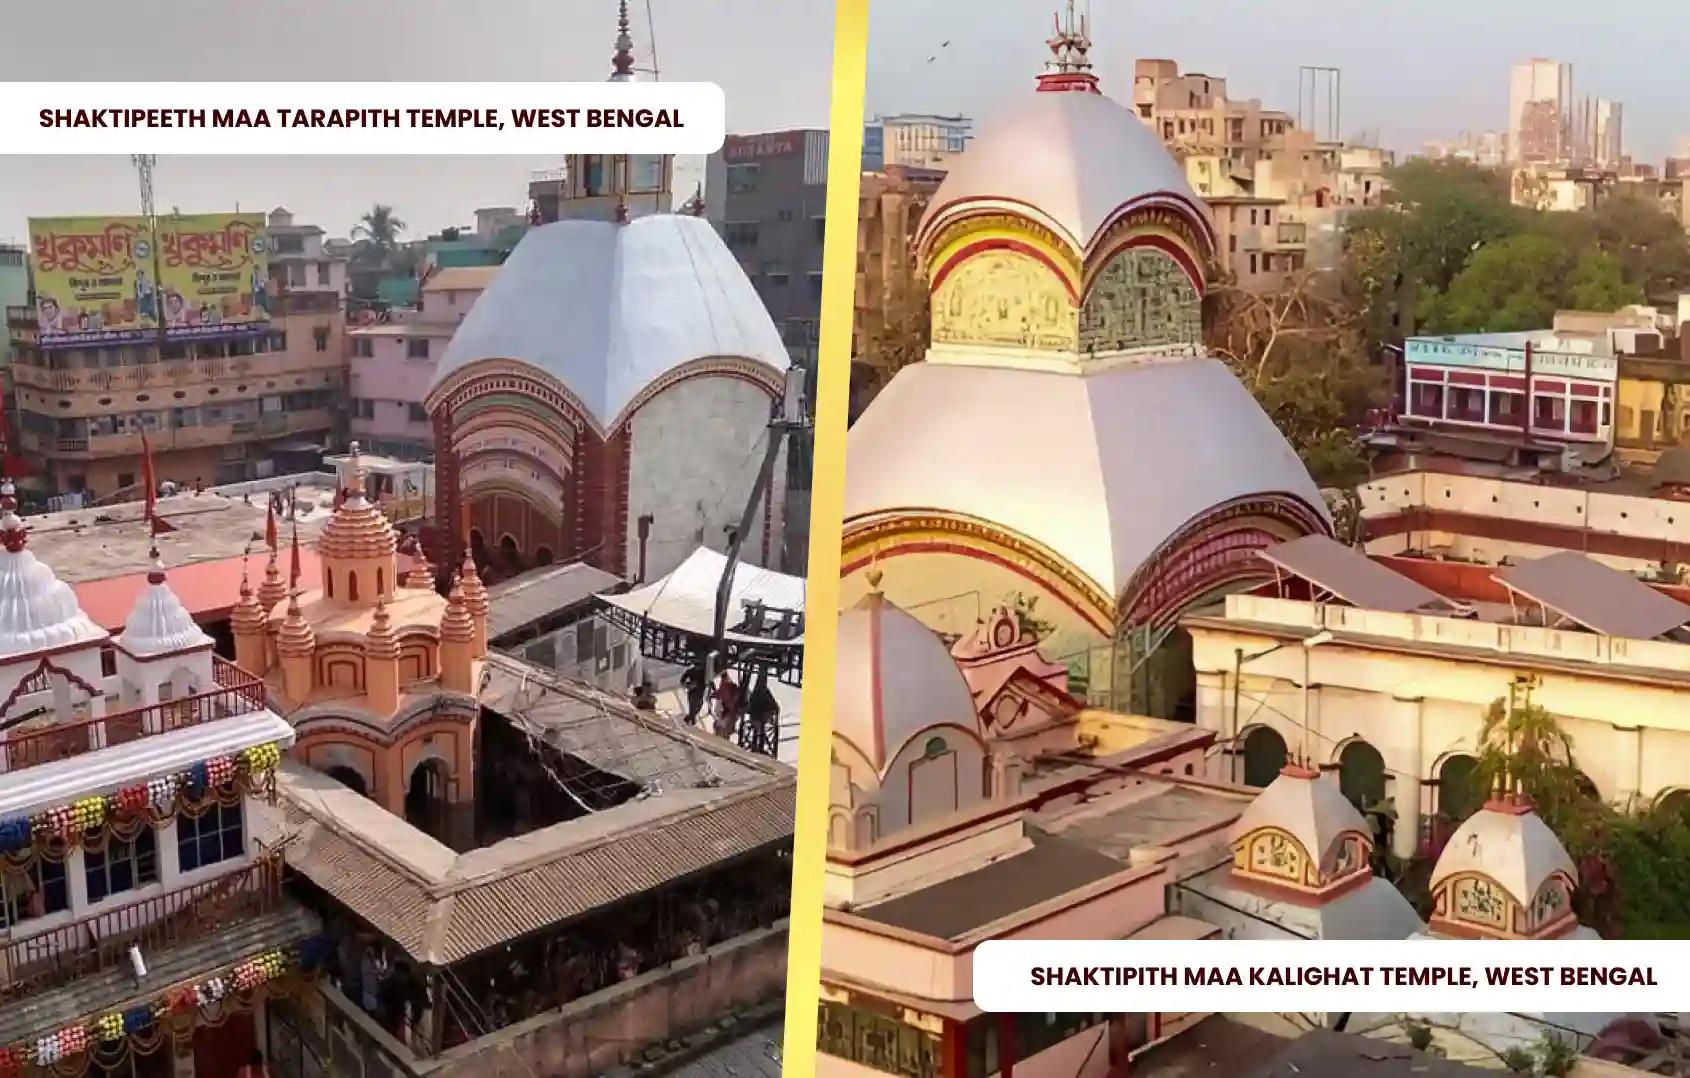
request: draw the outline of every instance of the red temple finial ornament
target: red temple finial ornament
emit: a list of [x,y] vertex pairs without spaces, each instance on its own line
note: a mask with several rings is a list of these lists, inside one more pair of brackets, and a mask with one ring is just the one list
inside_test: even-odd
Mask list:
[[1052,59],[1046,62],[1046,71],[1037,77],[1037,87],[1040,92],[1075,92],[1100,93],[1097,76],[1093,73],[1088,51],[1092,43],[1088,33],[1090,19],[1076,12],[1075,0],[1066,0],[1066,12],[1055,17],[1055,33],[1046,43],[1052,54]]
[[0,479],[0,542],[6,551],[17,553],[25,548],[27,540],[27,528],[17,514],[17,500],[14,486],[10,479]]
[[621,0],[619,7],[618,30],[613,57],[613,73],[610,81],[631,81],[634,77],[634,58],[632,52],[633,42],[631,36],[627,0]]

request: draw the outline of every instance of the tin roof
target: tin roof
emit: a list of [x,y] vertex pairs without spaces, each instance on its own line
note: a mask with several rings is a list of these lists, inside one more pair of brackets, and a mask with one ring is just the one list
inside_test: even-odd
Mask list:
[[1543,605],[1590,630],[1605,635],[1644,640],[1654,639],[1690,623],[1690,606],[1661,593],[1628,573],[1616,570],[1573,551],[1560,551],[1548,556],[1499,569],[1492,577],[1511,591]]

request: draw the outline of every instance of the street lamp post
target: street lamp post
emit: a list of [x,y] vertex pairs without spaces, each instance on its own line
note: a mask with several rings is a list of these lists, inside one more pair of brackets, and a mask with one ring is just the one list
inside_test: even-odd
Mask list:
[[1234,744],[1239,734],[1241,687],[1241,673],[1243,665],[1297,644],[1302,648],[1304,656],[1304,676],[1302,680],[1302,709],[1301,724],[1304,735],[1304,750],[1307,750],[1306,740],[1308,716],[1309,650],[1332,641],[1334,637],[1330,630],[1322,629],[1298,641],[1287,641],[1248,655],[1240,648],[1235,650],[1235,667],[1233,683],[1233,699],[1228,744]]

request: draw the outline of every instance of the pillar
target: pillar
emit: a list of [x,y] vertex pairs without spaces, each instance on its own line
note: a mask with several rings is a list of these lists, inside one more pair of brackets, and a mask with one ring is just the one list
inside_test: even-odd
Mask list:
[[440,685],[446,691],[468,694],[473,693],[474,639],[473,623],[465,604],[461,584],[454,584],[441,622],[439,651]]
[[1400,733],[1400,741],[1378,746],[1389,773],[1394,771],[1395,799],[1398,814],[1391,851],[1405,860],[1413,857],[1418,849],[1422,816],[1422,779],[1431,762],[1424,759],[1424,697],[1407,698],[1392,696],[1393,721],[1391,727]]
[[1234,781],[1233,765],[1238,747],[1229,743],[1228,716],[1230,671],[1196,671],[1195,725],[1214,733],[1221,749],[1210,757],[1207,762],[1208,778],[1219,781]]
[[386,607],[386,600],[378,599],[371,628],[366,638],[365,657],[365,685],[368,704],[372,713],[384,717],[391,716],[397,711],[399,702],[399,650]]
[[1615,726],[1613,730],[1614,748],[1614,798],[1621,807],[1629,810],[1646,803],[1641,784],[1643,730],[1641,726],[1627,727]]
[[296,595],[290,601],[287,615],[277,635],[276,652],[282,670],[284,693],[297,705],[309,696],[314,686],[314,632],[304,618]]

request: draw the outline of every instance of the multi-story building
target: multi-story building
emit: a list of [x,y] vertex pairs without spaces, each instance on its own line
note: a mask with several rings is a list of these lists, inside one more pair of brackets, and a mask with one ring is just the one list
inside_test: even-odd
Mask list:
[[1229,168],[1247,170],[1254,166],[1269,141],[1294,129],[1294,118],[1283,111],[1264,108],[1259,99],[1242,100],[1229,98],[1225,78],[1196,72],[1181,74],[1177,62],[1167,59],[1139,59],[1135,64],[1133,107],[1140,119],[1150,127],[1177,157],[1219,155]]
[[820,307],[825,213],[828,134],[825,130],[795,130],[728,137],[722,149],[710,157],[706,165],[705,212],[749,277],[798,362],[811,356]]
[[1581,212],[1593,210],[1598,203],[1616,190],[1619,175],[1612,170],[1566,165],[1529,165],[1516,168],[1511,176],[1511,200],[1515,205],[1537,210],[1560,212]]
[[[85,332],[64,332],[64,317],[45,333],[42,314],[66,298],[37,295],[39,310],[8,308],[8,327],[13,347],[19,446],[37,461],[36,482],[50,493],[79,492],[98,501],[133,490],[142,475],[143,431],[159,478],[182,485],[228,483],[311,467],[334,433],[344,381],[343,262],[321,250],[321,233],[282,212],[273,218],[274,238],[289,247],[272,269],[256,258],[251,265],[252,283],[242,279],[220,304],[236,316],[222,322],[210,303],[198,310],[198,321],[183,321],[179,309],[163,331],[142,321]],[[243,218],[174,218],[159,225],[166,240],[175,220],[197,222],[207,243],[224,243],[251,225]],[[104,314],[118,320],[150,311],[149,266],[139,266],[136,302],[106,302]],[[166,301],[178,305],[183,298],[167,279]],[[37,293],[44,286],[36,266]],[[119,228],[132,219],[113,219]]]
[[973,134],[973,120],[967,116],[912,113],[902,113],[890,116],[878,116],[865,124],[862,167],[866,171],[877,171],[894,166],[944,170],[951,167],[956,157],[965,152]]
[[1323,141],[1297,125],[1287,113],[1262,108],[1261,101],[1229,99],[1225,79],[1201,73],[1181,73],[1173,60],[1146,59],[1135,64],[1134,111],[1183,166],[1194,191],[1210,204],[1220,238],[1216,259],[1235,285],[1253,292],[1283,287],[1290,275],[1305,270],[1332,271],[1342,263],[1343,219],[1356,208],[1382,205],[1391,154],[1374,146]]
[[[28,255],[24,247],[0,243],[0,311],[12,308],[25,307],[28,303],[30,289]],[[0,379],[11,360],[11,344],[9,339],[0,340]],[[9,390],[10,384],[0,380],[0,385]]]
[[[804,129],[728,137],[721,150],[706,159],[703,210],[749,279],[779,331],[793,365],[806,371],[806,400],[815,401],[826,201],[828,131]],[[806,550],[812,439],[807,431],[792,438],[787,456],[787,556],[799,556]]]
[[214,641],[193,622],[158,562],[120,632],[112,636],[83,613],[65,583],[31,553],[10,484],[0,485],[0,583],[9,599],[0,615],[0,682],[8,691],[0,711],[0,1050],[0,1073],[118,1074],[150,1078],[230,1075],[249,1062],[255,1043],[254,1010],[262,1010],[279,979],[322,958],[316,919],[282,896],[280,855],[252,842],[255,805],[274,789],[274,767],[295,738],[289,724],[266,706],[262,682],[214,655]]
[[856,288],[854,292],[852,418],[867,404],[867,398],[902,366],[921,359],[927,344],[927,294],[916,269],[913,240],[923,212],[944,176],[942,171],[895,165],[862,175],[859,202]]
[[1581,107],[1581,119],[1577,130],[1579,154],[1591,165],[1598,168],[1619,170],[1624,162],[1622,117],[1624,108],[1620,102],[1599,98],[1593,100],[1586,98]]
[[1506,137],[1501,131],[1463,131],[1453,140],[1437,140],[1426,143],[1422,149],[1422,156],[1435,160],[1455,159],[1468,161],[1482,168],[1497,168],[1502,166],[1506,159]]
[[1516,166],[1537,163],[1568,162],[1572,155],[1573,72],[1571,64],[1542,58],[1534,58],[1516,65],[1511,69],[1507,137],[1507,161]]
[[311,296],[311,300],[301,299],[291,306],[300,310],[317,305],[338,308],[346,290],[348,258],[324,249],[325,232],[320,226],[294,223],[292,213],[279,206],[268,215],[266,230],[270,248],[270,276],[278,295]]
[[458,325],[499,270],[497,266],[441,268],[426,279],[420,289],[420,308],[413,314],[398,320],[348,330],[351,433],[372,453],[404,460],[421,460],[433,455],[433,428],[423,402],[436,374],[436,365]]
[[1401,418],[1409,424],[1476,432],[1504,433],[1573,445],[1612,446],[1613,408],[1618,371],[1618,331],[1555,330],[1407,338],[1403,355],[1406,378],[1406,405]]
[[[1280,568],[1280,580],[1184,618],[1197,677],[1196,723],[1228,746],[1211,777],[1261,786],[1272,780],[1288,746],[1299,746],[1313,765],[1338,771],[1342,787],[1356,803],[1395,801],[1397,854],[1435,853],[1449,826],[1472,811],[1472,784],[1485,716],[1497,701],[1532,702],[1549,710],[1572,740],[1575,764],[1602,801],[1628,808],[1690,797],[1678,759],[1690,742],[1680,713],[1689,652],[1678,627],[1690,621],[1685,588],[1653,586],[1573,549],[1521,556],[1504,566],[1364,554],[1319,537],[1268,549],[1265,556]],[[1426,475],[1425,493],[1443,495],[1446,476]],[[1401,496],[1404,482],[1377,485],[1382,495]],[[1583,494],[1537,488],[1542,496]],[[1528,507],[1515,523],[1531,524]]]

